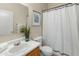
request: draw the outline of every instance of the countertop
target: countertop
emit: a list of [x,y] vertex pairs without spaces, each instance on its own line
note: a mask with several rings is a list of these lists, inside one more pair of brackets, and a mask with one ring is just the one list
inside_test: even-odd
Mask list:
[[[27,42],[25,42],[29,45],[28,49],[26,46],[25,48],[27,48],[25,51],[25,49],[20,52],[21,53],[13,54],[9,53],[10,48],[11,48],[13,47],[9,45],[9,46],[6,50],[1,53],[0,52],[0,56],[24,56],[30,52],[34,49],[40,46],[40,44],[41,43],[31,40]],[[16,50],[16,52],[17,52],[17,51]]]

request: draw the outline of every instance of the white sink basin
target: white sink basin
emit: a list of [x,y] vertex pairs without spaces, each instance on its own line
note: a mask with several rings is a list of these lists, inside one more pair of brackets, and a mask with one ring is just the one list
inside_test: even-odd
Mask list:
[[21,42],[20,45],[16,46],[14,46],[14,44],[9,45],[5,45],[3,49],[3,45],[1,46],[0,47],[0,56],[24,56],[37,47],[41,46],[40,45],[40,43],[35,41],[29,40],[31,41],[25,42]]
[[0,53],[1,53],[7,49],[7,46],[0,46]]
[[26,44],[20,44],[22,45],[12,47],[9,51],[10,54],[17,54],[22,52],[28,49],[29,46]]
[[1,53],[5,50],[7,49],[3,47],[0,47],[0,53]]

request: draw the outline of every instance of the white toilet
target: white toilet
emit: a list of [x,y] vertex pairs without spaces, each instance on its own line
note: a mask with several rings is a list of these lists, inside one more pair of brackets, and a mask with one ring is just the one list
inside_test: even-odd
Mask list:
[[49,56],[53,55],[53,51],[51,47],[50,49],[50,47],[45,45],[43,47],[42,44],[42,36],[38,37],[37,37],[33,39],[33,40],[41,43],[40,48],[41,54],[45,56]]

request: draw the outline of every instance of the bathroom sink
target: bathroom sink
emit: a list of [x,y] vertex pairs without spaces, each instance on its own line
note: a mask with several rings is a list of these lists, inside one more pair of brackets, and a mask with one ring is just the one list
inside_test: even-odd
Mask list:
[[26,44],[20,44],[20,45],[12,47],[9,51],[10,54],[17,54],[22,52],[28,49],[29,46]]
[[0,53],[1,53],[7,49],[7,47],[5,45],[4,47],[0,47]]
[[2,53],[5,49],[5,48],[0,47],[0,53]]

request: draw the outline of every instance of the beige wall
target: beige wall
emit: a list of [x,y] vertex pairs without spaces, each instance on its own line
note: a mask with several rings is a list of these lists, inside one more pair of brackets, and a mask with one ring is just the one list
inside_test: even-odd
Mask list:
[[28,20],[26,18],[28,10],[28,8],[20,4],[16,3],[0,3],[0,9],[7,10],[8,11],[12,11],[13,12],[13,16],[14,20],[13,18],[14,24],[13,22],[14,26],[14,32],[16,32],[16,27],[17,29],[16,24],[21,23],[22,24],[26,24],[26,20]]
[[41,32],[41,28],[42,24],[39,26],[34,27],[36,26],[32,26],[32,16],[33,10],[37,11],[41,13],[42,10],[47,9],[47,4],[39,3],[34,3],[36,4],[32,3],[29,3],[25,5],[28,6],[29,12],[29,16],[27,22],[30,27],[31,25],[31,37],[34,37],[32,38],[40,36],[42,33]]
[[48,3],[48,9],[51,8],[61,5],[66,4],[64,3]]
[[11,40],[21,37],[23,35],[20,35],[16,34],[16,30],[17,32],[16,28],[17,30],[16,24],[20,24],[18,23],[23,24],[25,25],[26,23],[27,17],[26,17],[28,13],[28,8],[23,5],[16,3],[0,3],[0,9],[1,9],[13,12],[13,26],[14,24],[13,28],[14,26],[13,30],[14,28],[14,33],[13,33],[9,35],[4,36],[0,36],[0,43],[1,43]]

